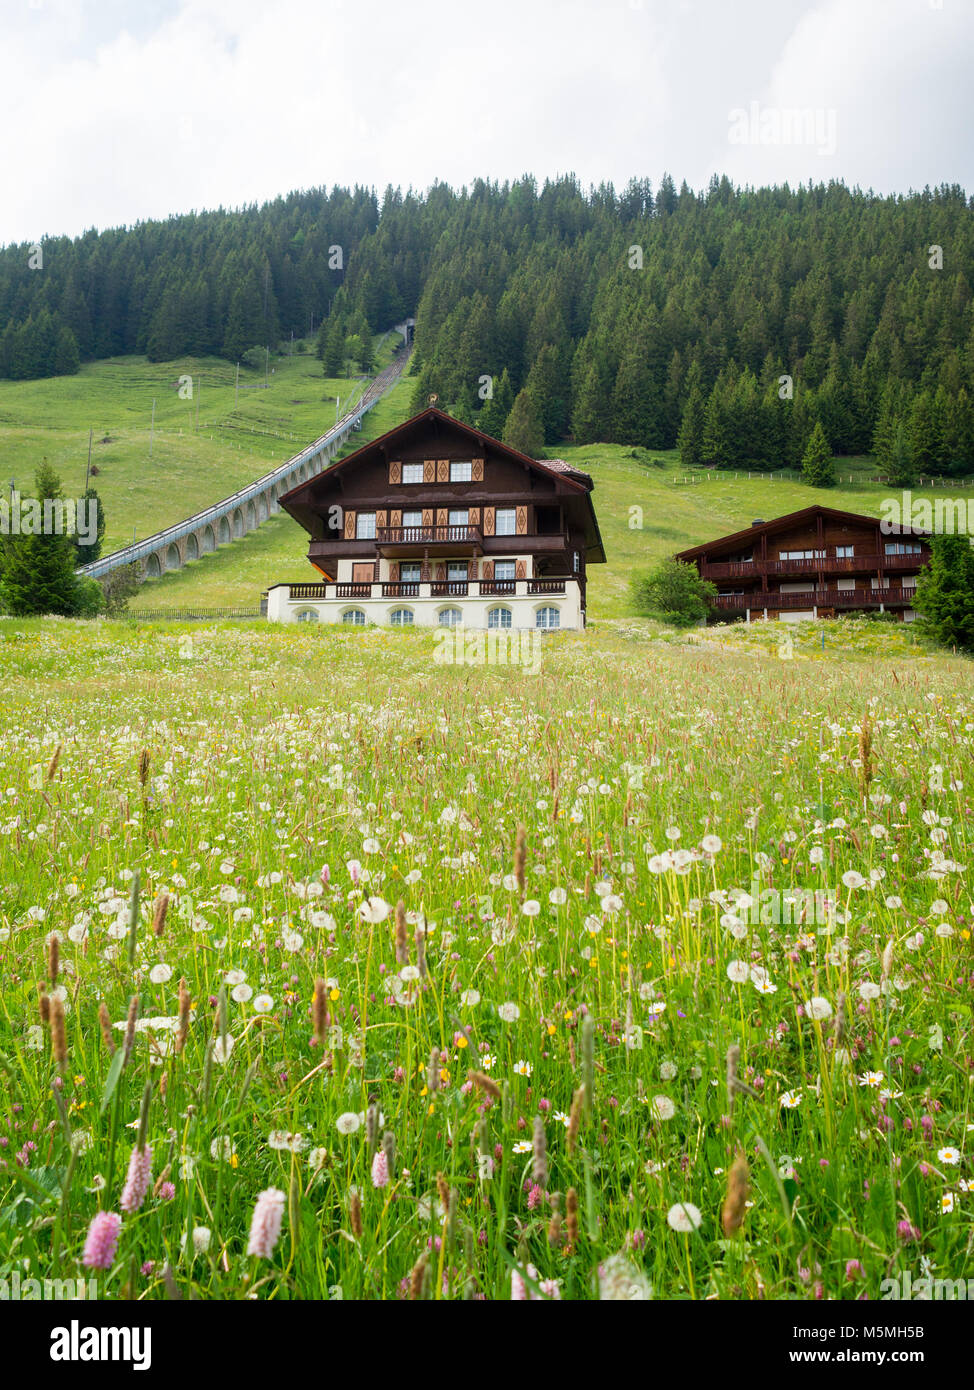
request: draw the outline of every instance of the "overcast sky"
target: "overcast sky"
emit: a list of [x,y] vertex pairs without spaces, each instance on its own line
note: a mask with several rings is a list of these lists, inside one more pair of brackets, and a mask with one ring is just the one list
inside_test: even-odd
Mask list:
[[[664,170],[700,189],[716,171],[744,184],[841,178],[886,193],[951,181],[974,192],[974,5],[971,0],[0,0],[0,243],[113,226],[190,210],[260,201],[296,188],[335,183],[425,188],[436,178],[458,186],[480,176],[499,180],[573,172],[586,184],[646,175],[656,184]],[[793,126],[786,112],[811,111],[808,125]]]

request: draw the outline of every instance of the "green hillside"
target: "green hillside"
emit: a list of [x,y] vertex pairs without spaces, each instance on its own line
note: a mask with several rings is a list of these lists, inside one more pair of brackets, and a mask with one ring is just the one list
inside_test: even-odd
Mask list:
[[[178,521],[260,476],[323,432],[334,419],[336,394],[345,401],[358,384],[349,380],[325,380],[313,355],[274,360],[269,389],[241,391],[234,411],[234,368],[218,359],[187,359],[155,366],[142,358],[112,359],[87,366],[79,376],[26,383],[0,382],[0,437],[6,477],[27,491],[36,465],[45,457],[60,472],[66,495],[79,495],[84,483],[89,420],[94,427],[93,461],[100,471],[93,481],[107,509],[106,551]],[[590,616],[624,616],[629,575],[673,551],[816,502],[877,515],[887,486],[871,481],[876,471],[873,459],[860,457],[839,460],[839,486],[825,490],[808,487],[794,477],[681,468],[678,451],[650,452],[617,444],[562,445],[548,450],[592,474],[596,485],[594,499],[609,563],[590,572]],[[262,591],[275,582],[308,580],[314,576],[305,558],[306,534],[289,518],[281,514],[248,536],[176,572],[146,584],[134,604],[141,608],[256,607]],[[409,416],[416,378],[407,376],[368,415],[347,449],[351,451]],[[202,373],[199,433],[195,431],[195,400],[179,399],[176,384],[180,375]],[[152,398],[156,399],[156,428],[151,462],[148,453]],[[394,344],[390,337],[379,344],[379,366],[386,362]],[[263,377],[241,369],[241,383],[252,385]]]

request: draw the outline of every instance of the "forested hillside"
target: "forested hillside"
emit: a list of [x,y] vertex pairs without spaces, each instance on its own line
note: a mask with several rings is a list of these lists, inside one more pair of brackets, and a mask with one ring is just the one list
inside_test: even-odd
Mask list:
[[70,371],[77,360],[138,351],[159,362],[186,353],[216,353],[234,360],[249,348],[316,330],[326,375],[338,375],[348,357],[368,367],[369,334],[413,313],[417,319],[415,404],[434,393],[457,414],[536,453],[563,438],[680,448],[685,461],[768,469],[798,464],[817,420],[835,454],[876,452],[882,470],[974,473],[974,318],[971,300],[974,248],[971,205],[957,186],[884,199],[835,183],[809,188],[736,189],[724,178],[700,195],[664,176],[658,188],[634,179],[620,195],[609,184],[585,194],[573,179],[473,185],[460,193],[438,184],[423,196],[387,189],[380,206],[371,190],[314,190],[243,210],[193,214],[123,230],[41,242],[43,268],[31,270],[27,245],[0,252],[0,373],[23,378]]

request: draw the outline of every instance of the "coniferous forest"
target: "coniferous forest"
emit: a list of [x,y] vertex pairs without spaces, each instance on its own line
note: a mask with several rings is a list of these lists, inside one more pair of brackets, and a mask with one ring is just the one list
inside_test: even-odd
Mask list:
[[250,348],[314,334],[326,374],[350,356],[368,370],[372,334],[414,314],[417,407],[433,392],[457,415],[537,452],[563,438],[681,449],[684,462],[756,469],[800,467],[818,423],[831,454],[876,453],[879,467],[905,483],[922,472],[958,476],[974,472],[974,234],[971,204],[958,186],[882,198],[841,184],[741,190],[716,177],[701,194],[664,176],[658,186],[635,179],[619,194],[608,184],[585,193],[575,179],[476,184],[459,192],[438,184],[424,194],[337,188],[294,193],[259,207],[198,213],[82,236],[0,250],[0,374],[17,380],[72,372],[90,359],[133,353],[158,361],[210,353],[236,360]]

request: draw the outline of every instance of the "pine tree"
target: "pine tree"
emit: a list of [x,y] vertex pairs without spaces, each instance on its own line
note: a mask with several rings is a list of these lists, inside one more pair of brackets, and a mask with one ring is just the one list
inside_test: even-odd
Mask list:
[[897,424],[893,443],[888,462],[888,476],[890,484],[900,487],[910,487],[916,483],[918,475],[909,432],[905,424],[902,420]]
[[544,458],[544,438],[540,412],[532,395],[525,388],[516,397],[505,427],[502,442],[533,459]]
[[75,534],[75,564],[79,567],[92,563],[99,558],[101,554],[106,524],[104,509],[96,491],[89,487],[86,491],[82,502],[85,523],[91,517],[95,518],[95,535],[90,544],[84,544],[80,535]]
[[[75,573],[75,538],[67,533],[62,509],[60,534],[55,530],[53,524],[63,503],[60,481],[48,464],[43,463],[36,474],[34,500],[40,505],[36,519],[29,517],[25,500],[22,504],[22,525],[31,524],[31,533],[9,537],[0,589],[0,603],[12,616],[53,615],[74,616],[84,608],[88,598]],[[52,504],[45,519],[45,502]]]
[[478,413],[477,420],[477,427],[494,439],[502,439],[504,430],[514,402],[514,391],[507,368],[504,368],[499,378],[493,381],[491,396],[485,400]]
[[337,378],[342,376],[344,365],[345,335],[344,328],[337,315],[332,315],[323,324],[320,338],[323,373],[326,378]]
[[685,406],[677,439],[681,462],[685,465],[697,465],[704,461],[704,432],[706,413],[706,406],[702,390],[698,382],[694,382]]
[[70,328],[63,325],[58,332],[53,365],[54,370],[53,374],[59,376],[76,374],[80,369],[80,356],[77,342]]
[[817,421],[802,460],[802,481],[813,486],[824,487],[834,486],[836,481],[834,461],[821,422]]
[[935,534],[931,542],[931,556],[929,564],[921,573],[913,603],[916,610],[922,614],[922,626],[933,638],[944,646],[955,645],[966,652],[974,652],[974,552],[966,535]]

